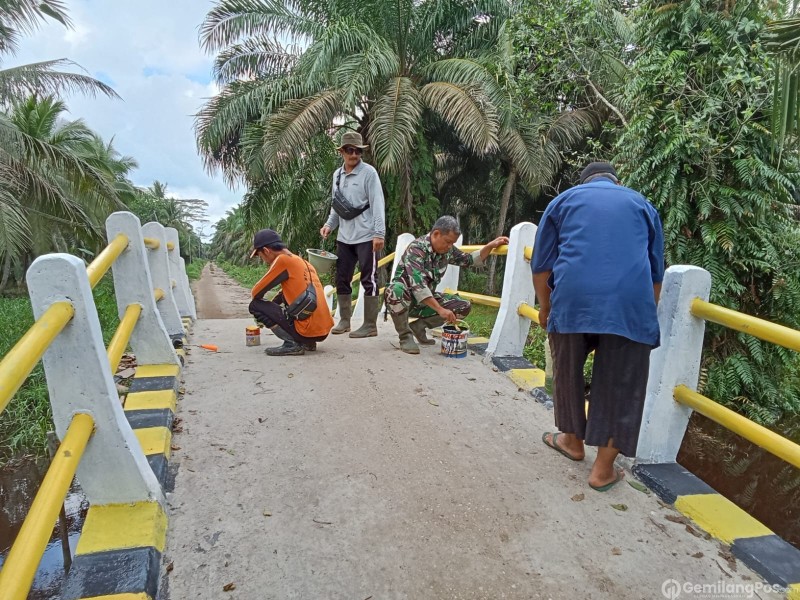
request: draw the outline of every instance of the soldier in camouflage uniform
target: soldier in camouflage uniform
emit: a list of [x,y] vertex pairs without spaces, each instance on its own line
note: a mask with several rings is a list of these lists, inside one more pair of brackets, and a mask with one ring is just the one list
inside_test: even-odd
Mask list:
[[[396,329],[400,337],[400,347],[402,351],[411,354],[419,354],[419,348],[414,338],[424,345],[431,345],[435,342],[427,337],[425,329],[437,327],[445,322],[453,323],[459,318],[467,315],[471,308],[470,303],[456,296],[442,295],[434,291],[441,280],[449,264],[465,267],[482,265],[488,257],[492,249],[508,243],[508,237],[501,236],[470,255],[453,246],[461,233],[457,220],[451,216],[443,216],[437,220],[430,233],[413,241],[408,247],[402,257],[392,280],[386,288],[385,299]],[[416,321],[409,325],[409,317],[417,317]]]

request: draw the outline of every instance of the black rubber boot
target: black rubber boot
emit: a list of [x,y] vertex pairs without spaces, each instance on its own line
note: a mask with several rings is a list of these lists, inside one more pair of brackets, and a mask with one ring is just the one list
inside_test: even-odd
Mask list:
[[419,318],[409,325],[409,327],[419,343],[423,345],[433,345],[437,342],[435,340],[427,337],[426,333],[426,329],[432,329],[441,325],[444,323],[444,319],[438,316],[423,318]]
[[410,354],[420,354],[420,349],[414,340],[414,336],[408,324],[408,311],[398,314],[390,311],[391,316],[400,340],[400,349],[404,352]]
[[265,349],[265,353],[269,356],[284,356],[305,355],[305,348],[293,341],[285,341],[282,346]]

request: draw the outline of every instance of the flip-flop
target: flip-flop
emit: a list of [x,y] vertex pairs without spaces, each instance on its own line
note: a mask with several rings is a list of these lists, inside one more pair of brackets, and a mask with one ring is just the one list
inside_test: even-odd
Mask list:
[[594,486],[590,484],[590,487],[594,490],[600,492],[605,492],[609,490],[613,487],[618,483],[624,479],[625,474],[624,470],[620,469],[616,469],[615,472],[616,476],[614,480],[604,485],[600,486]]
[[[571,455],[565,450],[557,444],[557,437],[562,432],[545,432],[542,437],[542,442],[547,446],[558,452],[566,457],[572,461],[579,462],[583,460],[583,458],[576,458]],[[552,442],[548,444],[547,437],[550,433],[552,436]]]

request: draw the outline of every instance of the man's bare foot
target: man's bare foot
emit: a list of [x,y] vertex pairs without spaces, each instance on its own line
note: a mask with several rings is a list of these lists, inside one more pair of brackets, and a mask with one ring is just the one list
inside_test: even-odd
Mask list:
[[607,491],[624,478],[625,474],[623,469],[612,468],[610,475],[604,469],[602,473],[598,473],[596,462],[589,477],[588,483],[592,489],[602,492]]
[[542,440],[546,445],[574,461],[580,461],[584,459],[585,455],[585,451],[583,441],[576,438],[574,434],[568,434],[560,432],[548,432],[543,435]]

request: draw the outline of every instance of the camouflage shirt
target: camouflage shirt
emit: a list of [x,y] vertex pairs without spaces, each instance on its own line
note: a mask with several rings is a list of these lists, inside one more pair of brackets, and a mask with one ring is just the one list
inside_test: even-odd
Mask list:
[[441,280],[449,264],[461,267],[478,266],[483,264],[479,249],[469,254],[463,252],[454,246],[445,254],[437,254],[431,246],[430,234],[415,239],[409,244],[398,265],[393,277],[393,281],[402,281],[418,303],[434,295],[434,291]]

